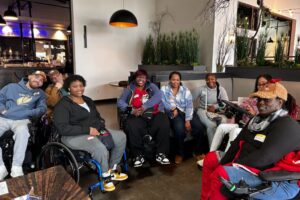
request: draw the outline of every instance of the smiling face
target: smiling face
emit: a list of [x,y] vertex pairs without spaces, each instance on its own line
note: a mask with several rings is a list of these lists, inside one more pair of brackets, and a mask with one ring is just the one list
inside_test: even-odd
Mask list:
[[28,84],[30,88],[35,89],[39,88],[43,85],[44,79],[45,78],[41,75],[35,74],[31,74],[33,75],[29,75],[28,78]]
[[180,87],[180,80],[181,82],[180,77],[178,74],[173,74],[170,79],[170,84],[172,88],[176,88],[176,89]]
[[283,102],[284,101],[278,98],[267,99],[263,98],[257,98],[257,107],[260,115],[263,116],[267,116],[276,111],[282,108]]
[[58,82],[59,82],[62,78],[63,80],[62,75],[61,73],[53,73],[55,74],[51,74],[49,77],[52,83],[54,83],[54,84]]
[[261,76],[258,80],[257,85],[257,90],[263,90],[265,86],[266,87],[268,83],[268,80],[266,78],[262,77]]
[[147,78],[145,75],[140,75],[136,77],[136,85],[139,87],[143,88],[145,86]]
[[82,96],[84,92],[85,87],[83,83],[81,81],[77,80],[75,81],[70,84],[69,91],[71,96],[76,97],[82,97]]
[[217,83],[216,78],[216,77],[212,75],[211,75],[207,77],[206,82],[207,86],[212,89],[216,87],[216,81]]

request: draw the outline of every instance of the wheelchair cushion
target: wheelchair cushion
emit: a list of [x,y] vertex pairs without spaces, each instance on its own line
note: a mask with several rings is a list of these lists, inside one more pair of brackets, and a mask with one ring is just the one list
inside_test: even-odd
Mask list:
[[287,181],[296,180],[300,180],[300,173],[298,172],[293,172],[282,170],[278,170],[280,171],[264,171],[259,173],[260,178],[266,181]]

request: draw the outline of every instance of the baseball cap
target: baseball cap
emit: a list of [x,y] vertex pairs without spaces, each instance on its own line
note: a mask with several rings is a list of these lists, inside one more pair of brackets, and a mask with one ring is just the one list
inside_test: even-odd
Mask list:
[[54,70],[50,70],[47,75],[50,76],[61,73],[56,69],[52,69]]
[[282,99],[286,101],[287,99],[287,95],[288,93],[286,89],[281,83],[277,82],[275,83],[270,83],[266,85],[263,89],[251,94],[250,97],[257,97],[267,99],[272,99],[277,97]]
[[46,82],[47,81],[47,77],[45,73],[45,72],[38,70],[34,72],[33,71],[32,75],[39,75],[43,77],[43,81]]

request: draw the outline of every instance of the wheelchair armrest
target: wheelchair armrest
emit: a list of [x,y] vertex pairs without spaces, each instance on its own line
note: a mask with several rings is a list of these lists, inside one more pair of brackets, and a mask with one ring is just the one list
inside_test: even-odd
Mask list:
[[296,180],[300,180],[300,172],[293,172],[282,170],[278,170],[280,171],[267,171],[261,172],[260,171],[259,176],[262,180],[269,181],[287,181]]

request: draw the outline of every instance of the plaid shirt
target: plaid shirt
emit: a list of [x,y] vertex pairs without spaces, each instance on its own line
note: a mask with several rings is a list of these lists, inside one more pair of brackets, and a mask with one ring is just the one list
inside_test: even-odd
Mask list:
[[172,114],[170,111],[176,108],[185,113],[185,120],[187,121],[192,119],[193,115],[193,106],[192,97],[191,93],[189,89],[181,85],[178,92],[175,97],[172,92],[172,89],[170,85],[165,85],[167,86],[162,86],[161,90],[163,94],[163,96],[162,100],[166,110],[169,114],[169,115]]

